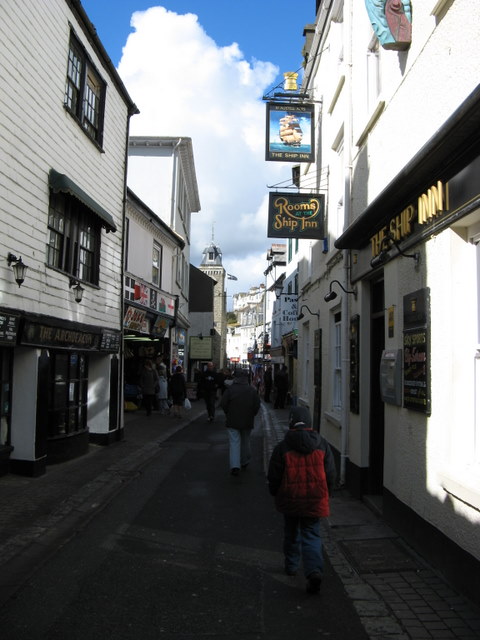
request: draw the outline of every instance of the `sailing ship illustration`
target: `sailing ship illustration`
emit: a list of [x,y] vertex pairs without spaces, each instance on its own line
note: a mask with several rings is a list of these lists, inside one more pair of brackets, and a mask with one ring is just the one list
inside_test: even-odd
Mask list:
[[286,113],[286,115],[279,120],[279,136],[284,145],[295,147],[301,146],[303,135],[298,119],[295,114],[290,113]]

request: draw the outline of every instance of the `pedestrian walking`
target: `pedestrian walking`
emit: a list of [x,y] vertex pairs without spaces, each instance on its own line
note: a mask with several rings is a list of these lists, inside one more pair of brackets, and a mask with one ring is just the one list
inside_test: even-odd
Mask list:
[[165,365],[162,362],[158,367],[158,388],[159,388],[157,396],[158,400],[158,404],[161,415],[169,415],[170,411],[170,407],[168,401],[168,389],[167,370]]
[[158,389],[158,375],[153,365],[151,360],[145,360],[140,376],[140,385],[142,390],[143,404],[146,411],[146,415],[150,416],[154,405],[155,395]]
[[268,365],[265,371],[264,376],[264,398],[265,402],[270,402],[270,395],[272,390],[273,380],[272,373],[272,369],[271,365]]
[[183,409],[187,392],[186,387],[186,382],[185,377],[182,371],[182,367],[178,365],[175,369],[175,373],[171,376],[169,386],[170,395],[172,399],[172,412],[174,417],[181,418],[183,414]]
[[254,425],[254,419],[260,408],[260,399],[256,389],[249,384],[247,369],[240,368],[235,371],[233,382],[226,390],[221,399],[220,404],[226,416],[226,425],[229,436],[229,462],[232,475],[237,476],[241,468],[246,470],[251,458],[250,435]]
[[204,399],[207,411],[208,419],[210,422],[214,420],[215,415],[217,392],[219,379],[213,362],[208,362],[206,369],[202,374],[199,381],[199,390],[200,394]]
[[268,484],[270,493],[275,497],[276,509],[284,515],[284,541],[283,545],[286,575],[296,575],[303,560],[303,573],[307,579],[307,593],[319,592],[324,568],[323,550],[320,532],[320,518],[329,516],[329,496],[333,490],[336,479],[336,470],[332,452],[326,440],[312,429],[310,411],[304,407],[296,407],[291,410],[289,420],[289,429],[284,438],[273,450],[268,469]]
[[274,384],[276,392],[274,407],[276,410],[277,408],[284,409],[288,391],[289,380],[288,375],[288,371],[286,365],[282,365],[280,371],[276,372],[274,378]]

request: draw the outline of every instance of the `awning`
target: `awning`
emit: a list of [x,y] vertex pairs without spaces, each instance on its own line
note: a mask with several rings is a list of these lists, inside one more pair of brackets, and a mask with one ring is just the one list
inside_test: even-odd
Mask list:
[[67,176],[59,173],[52,168],[49,173],[49,186],[55,193],[62,192],[70,194],[79,200],[102,220],[102,224],[108,232],[117,230],[113,217]]
[[335,247],[339,249],[360,249],[367,244],[372,233],[384,226],[393,216],[427,187],[439,180],[447,181],[479,154],[480,144],[480,84],[475,89],[428,142],[420,150],[366,209],[346,230],[335,242]]

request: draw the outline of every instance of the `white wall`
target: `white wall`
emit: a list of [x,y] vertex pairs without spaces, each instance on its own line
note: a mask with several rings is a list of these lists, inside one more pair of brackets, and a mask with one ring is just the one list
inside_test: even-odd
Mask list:
[[[122,297],[121,268],[122,212],[127,116],[127,107],[80,28],[64,0],[19,3],[14,0],[5,0],[0,3],[0,72],[2,79],[2,99],[0,105],[0,222],[0,304],[51,315],[53,308],[57,317],[112,327],[119,324],[119,308]],[[86,285],[82,305],[76,304],[69,288],[69,277],[46,267],[47,218],[49,197],[48,176],[50,168],[67,175],[112,215],[118,229],[116,233],[101,232],[100,290]],[[63,106],[70,30],[70,21],[97,69],[107,84],[103,153],[96,147]],[[21,256],[29,268],[19,297],[19,291],[5,259],[9,251]]]

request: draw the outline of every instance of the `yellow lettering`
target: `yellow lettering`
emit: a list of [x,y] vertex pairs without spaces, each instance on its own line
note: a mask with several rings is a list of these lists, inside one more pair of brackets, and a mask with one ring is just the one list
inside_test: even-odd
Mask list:
[[431,221],[446,210],[445,203],[445,195],[443,183],[439,180],[436,186],[434,185],[428,190],[426,194],[422,194],[418,199],[418,211],[417,218],[419,224],[425,224]]

